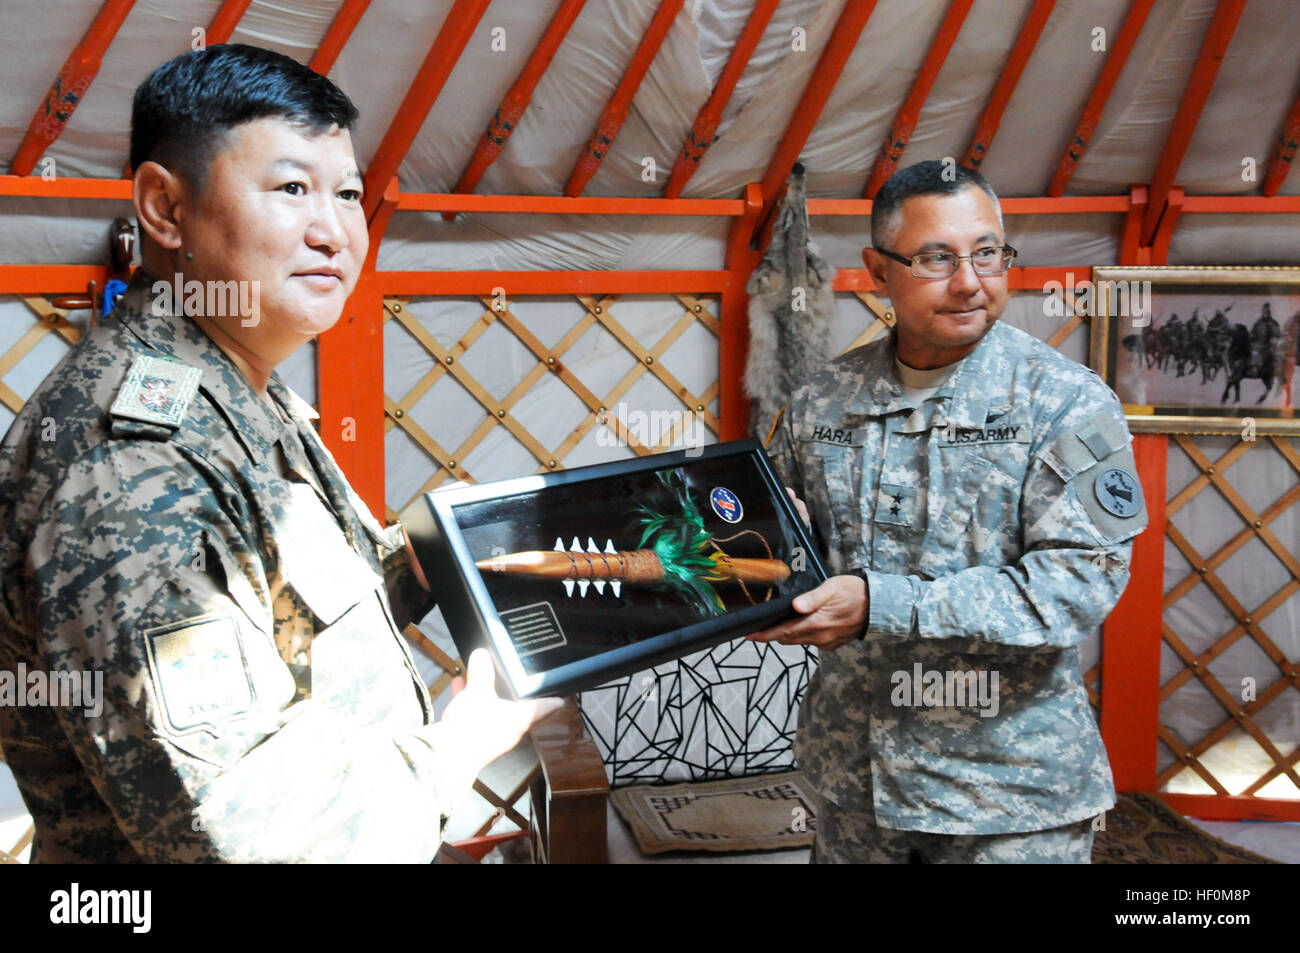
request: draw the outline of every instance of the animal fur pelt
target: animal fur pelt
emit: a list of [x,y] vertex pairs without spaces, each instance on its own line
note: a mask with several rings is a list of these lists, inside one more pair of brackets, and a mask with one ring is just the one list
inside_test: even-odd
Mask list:
[[765,256],[747,281],[750,344],[744,382],[745,391],[754,402],[750,432],[761,439],[766,438],[778,413],[794,391],[831,358],[831,323],[836,308],[832,287],[835,269],[824,260],[810,239],[804,168],[796,163]]

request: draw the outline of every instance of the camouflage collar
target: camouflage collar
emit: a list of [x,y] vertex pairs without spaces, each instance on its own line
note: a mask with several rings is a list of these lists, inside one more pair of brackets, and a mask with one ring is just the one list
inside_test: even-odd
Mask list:
[[982,428],[991,412],[1010,410],[1010,374],[1015,362],[1007,358],[1014,347],[1012,338],[1016,332],[999,320],[978,344],[975,350],[960,362],[950,381],[953,391],[953,397],[948,409],[945,423],[952,422],[962,428]]
[[[938,391],[937,396],[949,399],[947,413],[933,422],[941,425],[951,421],[964,428],[983,427],[989,411],[1009,408],[1007,374],[1013,362],[1006,360],[1013,331],[998,321],[968,356],[960,361],[953,373]],[[896,348],[893,334],[883,346],[868,348],[862,387],[848,408],[851,413],[885,414],[912,408],[915,404],[904,396],[893,366]]]
[[854,400],[850,401],[847,408],[851,412],[870,414],[889,413],[911,406],[904,396],[893,366],[896,350],[895,337],[891,332],[881,346],[866,348],[866,365],[863,369],[863,384]]
[[[122,300],[106,320],[117,319],[149,349],[159,351],[203,372],[199,387],[217,412],[226,418],[236,436],[255,464],[262,462],[289,427],[268,403],[256,394],[247,380],[233,362],[197,324],[182,315],[173,315],[167,307],[171,295],[154,294],[157,280],[140,269],[134,276]],[[300,411],[301,400],[294,395],[292,401],[285,396],[292,393],[273,372],[269,392],[291,411]]]

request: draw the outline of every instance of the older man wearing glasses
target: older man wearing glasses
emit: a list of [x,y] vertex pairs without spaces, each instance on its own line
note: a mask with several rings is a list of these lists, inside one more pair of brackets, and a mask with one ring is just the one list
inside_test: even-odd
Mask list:
[[1147,521],[1122,407],[1096,374],[999,319],[1008,301],[1006,272],[1017,252],[1006,243],[997,196],[979,173],[940,162],[923,162],[895,173],[875,198],[866,264],[893,307],[893,333],[834,361],[797,393],[779,422],[776,462],[806,505],[835,577],[794,603],[801,617],[751,638],[819,647],[821,664],[803,700],[795,754],[819,795],[815,862],[1089,862],[1096,819],[1115,803],[1112,775],[1079,668],[1079,646],[1110,612],[1128,583],[1131,542]]

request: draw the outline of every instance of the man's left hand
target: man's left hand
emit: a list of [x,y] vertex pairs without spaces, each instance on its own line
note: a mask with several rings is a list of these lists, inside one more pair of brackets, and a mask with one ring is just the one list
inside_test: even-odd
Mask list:
[[777,642],[790,645],[810,645],[825,651],[832,651],[861,637],[866,624],[868,611],[868,595],[865,580],[858,576],[833,576],[815,589],[796,598],[792,605],[801,617],[749,635],[748,640],[763,642]]

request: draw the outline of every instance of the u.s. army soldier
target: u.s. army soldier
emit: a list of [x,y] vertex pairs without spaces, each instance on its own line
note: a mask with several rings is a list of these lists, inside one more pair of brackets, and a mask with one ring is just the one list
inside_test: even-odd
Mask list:
[[511,703],[497,698],[487,656],[471,658],[468,683],[435,725],[430,701],[399,631],[430,608],[400,527],[381,528],[354,494],[312,427],[314,412],[275,375],[276,364],[336,321],[359,275],[369,243],[349,131],[357,110],[331,82],[281,54],[233,44],[186,54],[160,67],[135,93],[130,152],[144,263],[118,306],[85,335],[32,396],[4,439],[0,482],[0,668],[105,674],[102,711],[38,706],[0,707],[0,740],[36,826],[35,861],[430,861],[439,845],[442,819],[484,764],[512,746],[533,719],[558,703]]
[[926,161],[895,173],[875,198],[867,263],[896,316],[894,332],[834,361],[796,394],[778,424],[776,462],[807,507],[835,576],[795,602],[802,617],[752,637],[819,647],[821,662],[802,705],[795,755],[822,799],[813,858],[820,862],[1089,862],[1094,818],[1115,803],[1111,771],[1079,669],[1078,648],[1109,613],[1127,585],[1132,539],[1148,522],[1122,407],[1098,376],[1025,333],[997,322],[1007,303],[1006,271],[1016,252],[1006,244],[997,197],[979,174]]

